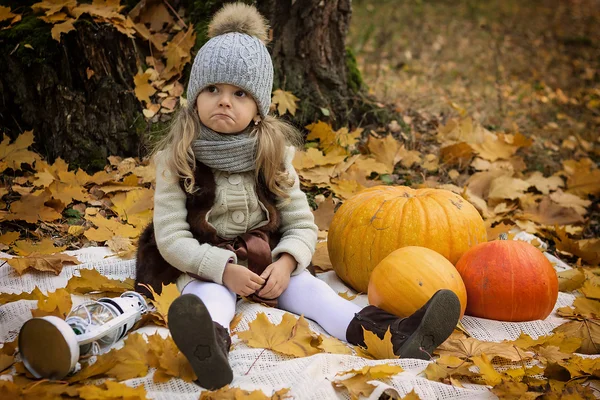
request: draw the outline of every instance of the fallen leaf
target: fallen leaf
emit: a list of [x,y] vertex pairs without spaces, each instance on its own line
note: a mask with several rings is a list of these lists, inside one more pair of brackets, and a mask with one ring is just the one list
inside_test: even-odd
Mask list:
[[343,354],[352,355],[353,353],[350,347],[345,343],[334,337],[322,335],[319,335],[320,343],[316,347],[323,352],[331,354]]
[[14,170],[20,170],[23,163],[33,165],[36,161],[40,159],[39,155],[26,149],[33,144],[34,140],[33,131],[26,131],[18,136],[14,142],[10,144],[10,140],[4,133],[2,142],[0,144],[0,167],[0,172],[7,168],[11,168]]
[[352,399],[357,399],[361,396],[369,397],[376,387],[368,382],[374,380],[388,378],[403,371],[402,367],[383,364],[384,365],[371,366],[367,366],[359,370],[354,369],[352,370],[339,372],[336,376],[343,376],[351,374],[355,374],[352,377],[344,379],[337,379],[331,382],[335,388],[344,388],[349,391]]
[[75,30],[73,23],[76,19],[69,19],[65,21],[54,25],[51,30],[51,34],[52,38],[58,42],[62,41],[61,40],[61,36],[63,33],[67,33],[71,31]]
[[64,319],[68,315],[72,308],[72,302],[71,295],[66,289],[59,288],[55,292],[51,292],[46,296],[42,297],[38,300],[37,309],[31,309],[32,316],[36,318],[51,315]]
[[254,321],[250,322],[249,329],[245,331],[237,332],[238,337],[245,342],[251,347],[269,349],[287,355],[291,355],[297,357],[304,357],[318,353],[319,349],[311,346],[311,341],[316,335],[312,332],[303,316],[298,319],[288,312],[284,314],[281,322],[277,325],[272,324],[268,319],[265,313],[260,312]]
[[147,393],[144,385],[134,388],[123,383],[108,380],[99,385],[86,385],[79,389],[79,395],[82,399],[89,400],[104,400],[102,399],[110,400],[114,399],[141,400],[147,399]]
[[172,283],[165,286],[163,283],[162,289],[160,294],[157,294],[151,286],[142,285],[145,287],[152,293],[153,297],[150,301],[155,307],[157,312],[161,317],[167,326],[168,324],[168,310],[174,300],[180,296],[181,294],[178,289],[176,284]]
[[526,180],[529,184],[537,189],[544,194],[548,194],[552,191],[556,190],[560,187],[564,186],[563,180],[558,176],[553,176],[546,178],[540,171],[534,171]]
[[150,366],[157,369],[153,377],[154,383],[165,383],[174,377],[179,378],[187,382],[194,382],[197,378],[188,360],[177,347],[173,340],[169,335],[165,340],[158,334],[148,336],[148,358]]
[[33,253],[24,257],[15,257],[10,259],[6,259],[6,262],[10,265],[21,275],[31,268],[43,272],[52,272],[56,275],[59,275],[65,263],[72,264],[81,264],[76,257],[63,254],[43,254]]
[[514,344],[500,342],[500,343],[480,341],[474,338],[456,338],[450,337],[434,351],[441,355],[452,355],[464,358],[472,359],[472,357],[479,356],[484,353],[490,357],[500,357],[514,362],[530,359],[533,355],[524,350],[515,348]]
[[321,271],[327,271],[333,269],[329,255],[327,247],[327,241],[321,241],[317,243],[315,252],[312,259],[312,264]]
[[135,94],[139,101],[143,101],[147,103],[151,103],[150,97],[156,93],[156,89],[149,84],[150,74],[146,72],[143,73],[140,72],[134,76]]
[[82,268],[78,270],[80,275],[80,276],[73,275],[69,280],[65,289],[71,293],[87,294],[91,292],[106,292],[118,294],[128,291],[134,291],[134,282],[132,278],[127,278],[123,281],[115,279],[110,279],[99,272],[95,269],[90,269]]
[[277,113],[281,116],[288,112],[293,116],[295,116],[296,108],[296,102],[300,100],[290,92],[285,91],[278,89],[273,92],[272,99],[272,103],[277,104]]
[[394,354],[392,340],[391,342],[392,335],[389,326],[382,340],[376,334],[369,331],[363,328],[364,341],[366,346],[365,350],[376,359],[396,359],[401,358]]

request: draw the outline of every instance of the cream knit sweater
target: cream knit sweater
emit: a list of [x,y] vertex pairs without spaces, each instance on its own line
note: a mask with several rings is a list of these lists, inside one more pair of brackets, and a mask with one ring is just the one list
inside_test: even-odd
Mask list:
[[[154,231],[158,250],[166,261],[183,272],[190,272],[222,285],[222,276],[227,263],[231,258],[235,264],[248,265],[238,260],[234,252],[208,244],[200,244],[192,235],[187,222],[186,195],[173,175],[166,167],[163,153],[158,153],[155,158],[156,172],[156,183],[154,203]],[[268,212],[256,195],[254,180],[254,171],[231,174],[221,171],[213,170],[216,184],[216,196],[215,203],[206,216],[207,222],[213,226],[221,237],[231,238],[266,224],[269,220]],[[281,213],[281,229],[282,237],[278,245],[272,250],[272,257],[274,261],[284,252],[292,255],[299,264],[292,275],[302,272],[309,265],[315,250],[318,229],[304,193],[300,189],[298,176],[292,164],[296,148],[290,146],[286,149],[285,164],[287,169],[294,181],[294,185],[289,191],[291,201],[286,204],[280,201],[275,204]],[[180,290],[193,279],[185,273],[176,282]]]

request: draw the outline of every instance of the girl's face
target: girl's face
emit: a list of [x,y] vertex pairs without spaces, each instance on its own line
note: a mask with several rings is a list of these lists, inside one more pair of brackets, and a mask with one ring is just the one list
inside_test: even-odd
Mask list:
[[219,133],[226,134],[234,134],[239,133],[246,129],[250,123],[254,118],[258,118],[257,113],[257,106],[251,95],[239,87],[228,84],[216,84],[208,86],[202,90],[198,96],[196,104],[198,114],[201,121],[205,126]]

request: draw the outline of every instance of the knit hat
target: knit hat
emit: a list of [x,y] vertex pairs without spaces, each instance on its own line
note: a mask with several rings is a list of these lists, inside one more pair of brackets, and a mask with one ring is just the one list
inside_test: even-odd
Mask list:
[[261,116],[265,117],[268,113],[271,102],[271,94],[273,82],[273,67],[271,58],[266,46],[268,25],[264,17],[259,13],[255,7],[240,3],[231,3],[226,5],[215,14],[209,26],[208,35],[211,39],[201,47],[195,58],[192,68],[187,91],[187,98],[189,107],[195,107],[196,99],[201,90],[210,85],[222,83],[238,86],[252,95],[256,102]]

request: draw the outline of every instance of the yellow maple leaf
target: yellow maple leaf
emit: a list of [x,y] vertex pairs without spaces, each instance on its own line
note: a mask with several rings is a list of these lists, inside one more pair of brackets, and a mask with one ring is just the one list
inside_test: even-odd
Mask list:
[[311,124],[305,127],[310,131],[305,140],[319,140],[320,146],[326,154],[337,146],[336,139],[336,135],[331,125],[323,121],[319,121]]
[[119,236],[129,238],[134,238],[139,236],[141,230],[130,225],[120,223],[116,218],[110,219],[100,216],[86,215],[86,219],[98,227],[96,228],[90,228],[84,234],[88,239],[100,242],[110,240],[115,236]]
[[10,259],[6,259],[6,262],[12,267],[21,275],[31,268],[39,271],[48,272],[52,272],[56,275],[59,275],[65,263],[72,264],[80,264],[76,257],[58,253],[59,254],[43,254],[33,253],[25,257],[15,257]]
[[145,287],[152,293],[153,297],[150,301],[155,307],[158,313],[164,322],[168,325],[168,310],[171,305],[173,301],[181,295],[176,285],[173,283],[165,286],[163,283],[162,287],[161,294],[157,294],[151,286],[142,285]]
[[424,372],[427,378],[428,379],[434,381],[443,381],[452,376],[470,376],[474,374],[468,368],[474,364],[452,355],[442,355],[433,362],[428,365]]
[[164,339],[158,334],[148,336],[148,355],[149,365],[157,369],[153,377],[154,383],[161,383],[166,382],[173,377],[180,378],[187,382],[194,382],[197,378],[188,360],[179,350],[170,336]]
[[352,355],[352,349],[345,343],[336,338],[329,336],[319,335],[319,342],[316,347],[322,351],[326,353],[335,354],[345,354]]
[[383,174],[389,174],[393,172],[393,165],[389,164],[385,164],[379,161],[372,157],[366,157],[362,155],[355,160],[354,165],[364,172],[364,176],[370,176],[373,171],[380,175]]
[[38,12],[43,11],[47,17],[48,16],[59,12],[64,8],[71,10],[78,5],[76,0],[44,0],[34,4],[31,7],[34,12]]
[[67,20],[69,18],[65,12],[61,11],[48,16],[46,16],[46,15],[38,17],[40,19],[50,24],[53,24]]
[[180,74],[187,63],[191,61],[191,50],[195,43],[196,36],[194,28],[192,24],[188,24],[188,31],[182,30],[169,41],[163,52],[167,60],[167,65],[161,73],[160,75],[161,79],[168,80],[173,77]]
[[37,286],[31,292],[13,293],[12,294],[6,293],[0,293],[0,305],[6,304],[14,301],[23,300],[39,300],[44,298],[45,296]]
[[16,351],[17,347],[17,343],[18,337],[11,342],[5,342],[0,350],[0,372],[4,371],[9,367],[14,364],[14,358]]
[[292,162],[293,166],[298,170],[303,170],[312,168],[316,166],[320,166],[327,165],[336,164],[344,160],[346,156],[345,154],[333,154],[325,155],[319,150],[315,148],[309,148],[305,151],[299,152],[301,151],[296,152],[294,158]]
[[369,331],[363,328],[364,341],[366,347],[366,351],[376,359],[398,359],[400,356],[395,355],[393,350],[393,346],[391,340],[392,335],[388,326],[388,328],[382,340],[376,334]]
[[502,376],[499,372],[495,370],[489,359],[485,353],[481,353],[480,357],[479,355],[471,358],[474,364],[479,368],[479,372],[481,376],[484,380],[487,385],[495,386],[502,382]]
[[567,270],[563,271],[557,273],[558,278],[559,282],[559,291],[564,292],[570,292],[579,288],[584,284],[585,280],[585,276],[581,269],[577,268]]
[[105,373],[108,375],[116,378],[119,380],[124,380],[146,376],[148,372],[147,351],[147,343],[142,334],[136,333],[130,333],[125,340],[124,346],[115,353],[116,364]]
[[473,155],[473,151],[472,147],[468,143],[461,142],[442,147],[440,150],[440,157],[444,164],[449,165],[456,165],[460,166],[465,165],[470,161]]
[[20,256],[27,256],[34,253],[43,254],[52,254],[59,253],[66,250],[66,246],[55,247],[53,240],[49,238],[44,238],[40,241],[35,243],[26,240],[22,240],[16,241],[14,249],[16,254]]
[[474,338],[460,338],[450,337],[436,349],[435,353],[442,355],[452,355],[464,358],[470,358],[481,355],[483,353],[491,357],[499,357],[516,362],[532,358],[532,353],[521,349],[517,349],[513,343],[500,343],[481,341]]
[[331,189],[335,192],[337,196],[343,199],[348,199],[353,196],[357,193],[366,188],[363,185],[355,180],[340,179],[330,183]]
[[8,246],[12,245],[19,237],[21,233],[14,231],[8,231],[1,235],[0,236],[0,243],[4,244]]
[[590,242],[573,240],[568,235],[565,227],[555,226],[555,231],[556,237],[555,239],[556,249],[567,252],[581,258],[586,262],[592,265],[598,265],[600,262],[600,241],[596,240]]
[[237,332],[238,337],[248,344],[251,347],[269,349],[280,353],[297,357],[303,357],[319,353],[319,350],[311,345],[312,340],[316,335],[312,332],[303,316],[298,319],[288,312],[284,314],[281,322],[277,325],[272,324],[268,319],[265,313],[259,313],[254,321],[250,322],[248,331]]
[[115,279],[110,279],[99,272],[95,269],[80,268],[79,271],[80,276],[73,275],[69,280],[65,289],[71,293],[86,294],[92,292],[101,292],[122,293],[126,291],[134,290],[134,281],[130,277],[122,281]]
[[122,221],[126,222],[136,227],[143,228],[151,221],[153,213],[154,190],[143,188],[142,189],[118,193],[111,197],[111,201],[114,205],[110,208],[118,214]]
[[586,171],[582,170],[575,174],[569,176],[567,180],[567,192],[583,197],[587,196],[589,194],[596,195],[600,193],[600,169],[592,169]]
[[402,367],[385,364],[374,366],[366,366],[359,370],[354,369],[340,372],[335,376],[343,376],[351,374],[355,374],[352,377],[344,379],[337,379],[331,382],[336,389],[343,388],[347,389],[350,393],[352,399],[357,399],[361,396],[369,397],[376,386],[369,383],[369,381],[388,378],[403,371]]
[[548,194],[552,191],[556,190],[560,187],[564,186],[563,180],[558,176],[545,177],[541,172],[535,170],[526,180],[531,186],[535,186],[537,190],[538,190],[544,194]]
[[108,380],[100,385],[85,385],[78,390],[80,398],[87,400],[100,400],[104,399],[108,400],[117,399],[138,400],[143,400],[147,399],[147,393],[144,385],[134,388],[123,383]]
[[393,171],[395,165],[400,159],[398,152],[400,148],[400,143],[391,135],[387,135],[386,137],[380,138],[373,136],[369,137],[367,146],[370,152],[375,158],[379,162],[387,166],[389,171]]
[[134,77],[135,93],[136,97],[141,101],[148,103],[150,103],[150,97],[156,93],[156,89],[148,82],[150,78],[151,74],[147,72],[143,73],[139,72]]
[[227,385],[215,391],[203,391],[200,396],[199,400],[279,400],[289,398],[288,394],[289,390],[288,388],[284,388],[277,391],[271,396],[264,395],[266,394],[259,389],[252,391],[245,390]]
[[23,220],[33,224],[42,221],[48,222],[61,218],[61,214],[54,209],[44,204],[50,201],[51,195],[49,191],[45,190],[43,191],[38,191],[31,194],[26,194],[22,195],[20,200],[12,202],[10,206],[10,212],[4,216],[4,219],[9,220]]
[[128,238],[124,238],[120,236],[114,236],[105,242],[105,244],[114,254],[116,256],[122,259],[131,259],[136,258],[137,248],[132,239]]
[[475,152],[481,157],[490,161],[495,161],[499,159],[509,159],[518,149],[518,147],[508,143],[497,135],[482,128],[483,130],[483,141],[479,143],[469,143]]
[[316,249],[312,259],[312,264],[321,271],[325,271],[332,270],[333,268],[329,255],[327,247],[327,241],[321,241],[317,242]]
[[18,15],[13,13],[12,13],[10,7],[0,6],[0,22],[8,20],[13,18]]
[[521,333],[518,339],[511,342],[519,348],[526,349],[544,346],[557,346],[562,351],[568,353],[573,353],[581,346],[581,339],[574,337],[567,337],[563,332],[558,332],[550,335],[540,336],[535,340],[525,333]]
[[420,165],[422,161],[421,159],[420,152],[413,150],[407,150],[403,144],[396,155],[400,157],[401,164],[406,168],[410,168],[414,164]]
[[115,348],[106,353],[99,355],[93,364],[86,363],[82,363],[82,370],[65,380],[71,383],[80,382],[93,377],[97,377],[104,375],[122,380],[138,377],[146,376],[148,372],[148,364],[147,349],[148,345],[144,339],[142,334],[136,333],[130,333],[127,337],[122,348],[118,349]]
[[34,142],[33,131],[26,131],[18,136],[14,142],[15,143],[10,144],[10,139],[5,135],[3,135],[3,139],[0,145],[0,167],[0,172],[7,168],[11,168],[15,170],[20,170],[22,162],[31,165],[40,159],[39,155],[26,149]]
[[278,89],[273,92],[272,99],[272,103],[276,104],[278,113],[281,116],[288,112],[293,116],[295,116],[296,108],[296,102],[300,100],[300,99],[290,92],[285,91]]
[[37,309],[33,309],[31,310],[33,317],[41,317],[51,315],[56,316],[60,318],[65,319],[72,307],[72,302],[71,295],[67,290],[60,288],[54,292],[50,292],[47,296],[42,295],[38,300]]
[[53,26],[51,30],[51,34],[52,38],[58,42],[62,41],[61,40],[61,36],[63,33],[67,33],[71,31],[75,30],[73,23],[76,19],[69,19],[61,23],[58,23]]

